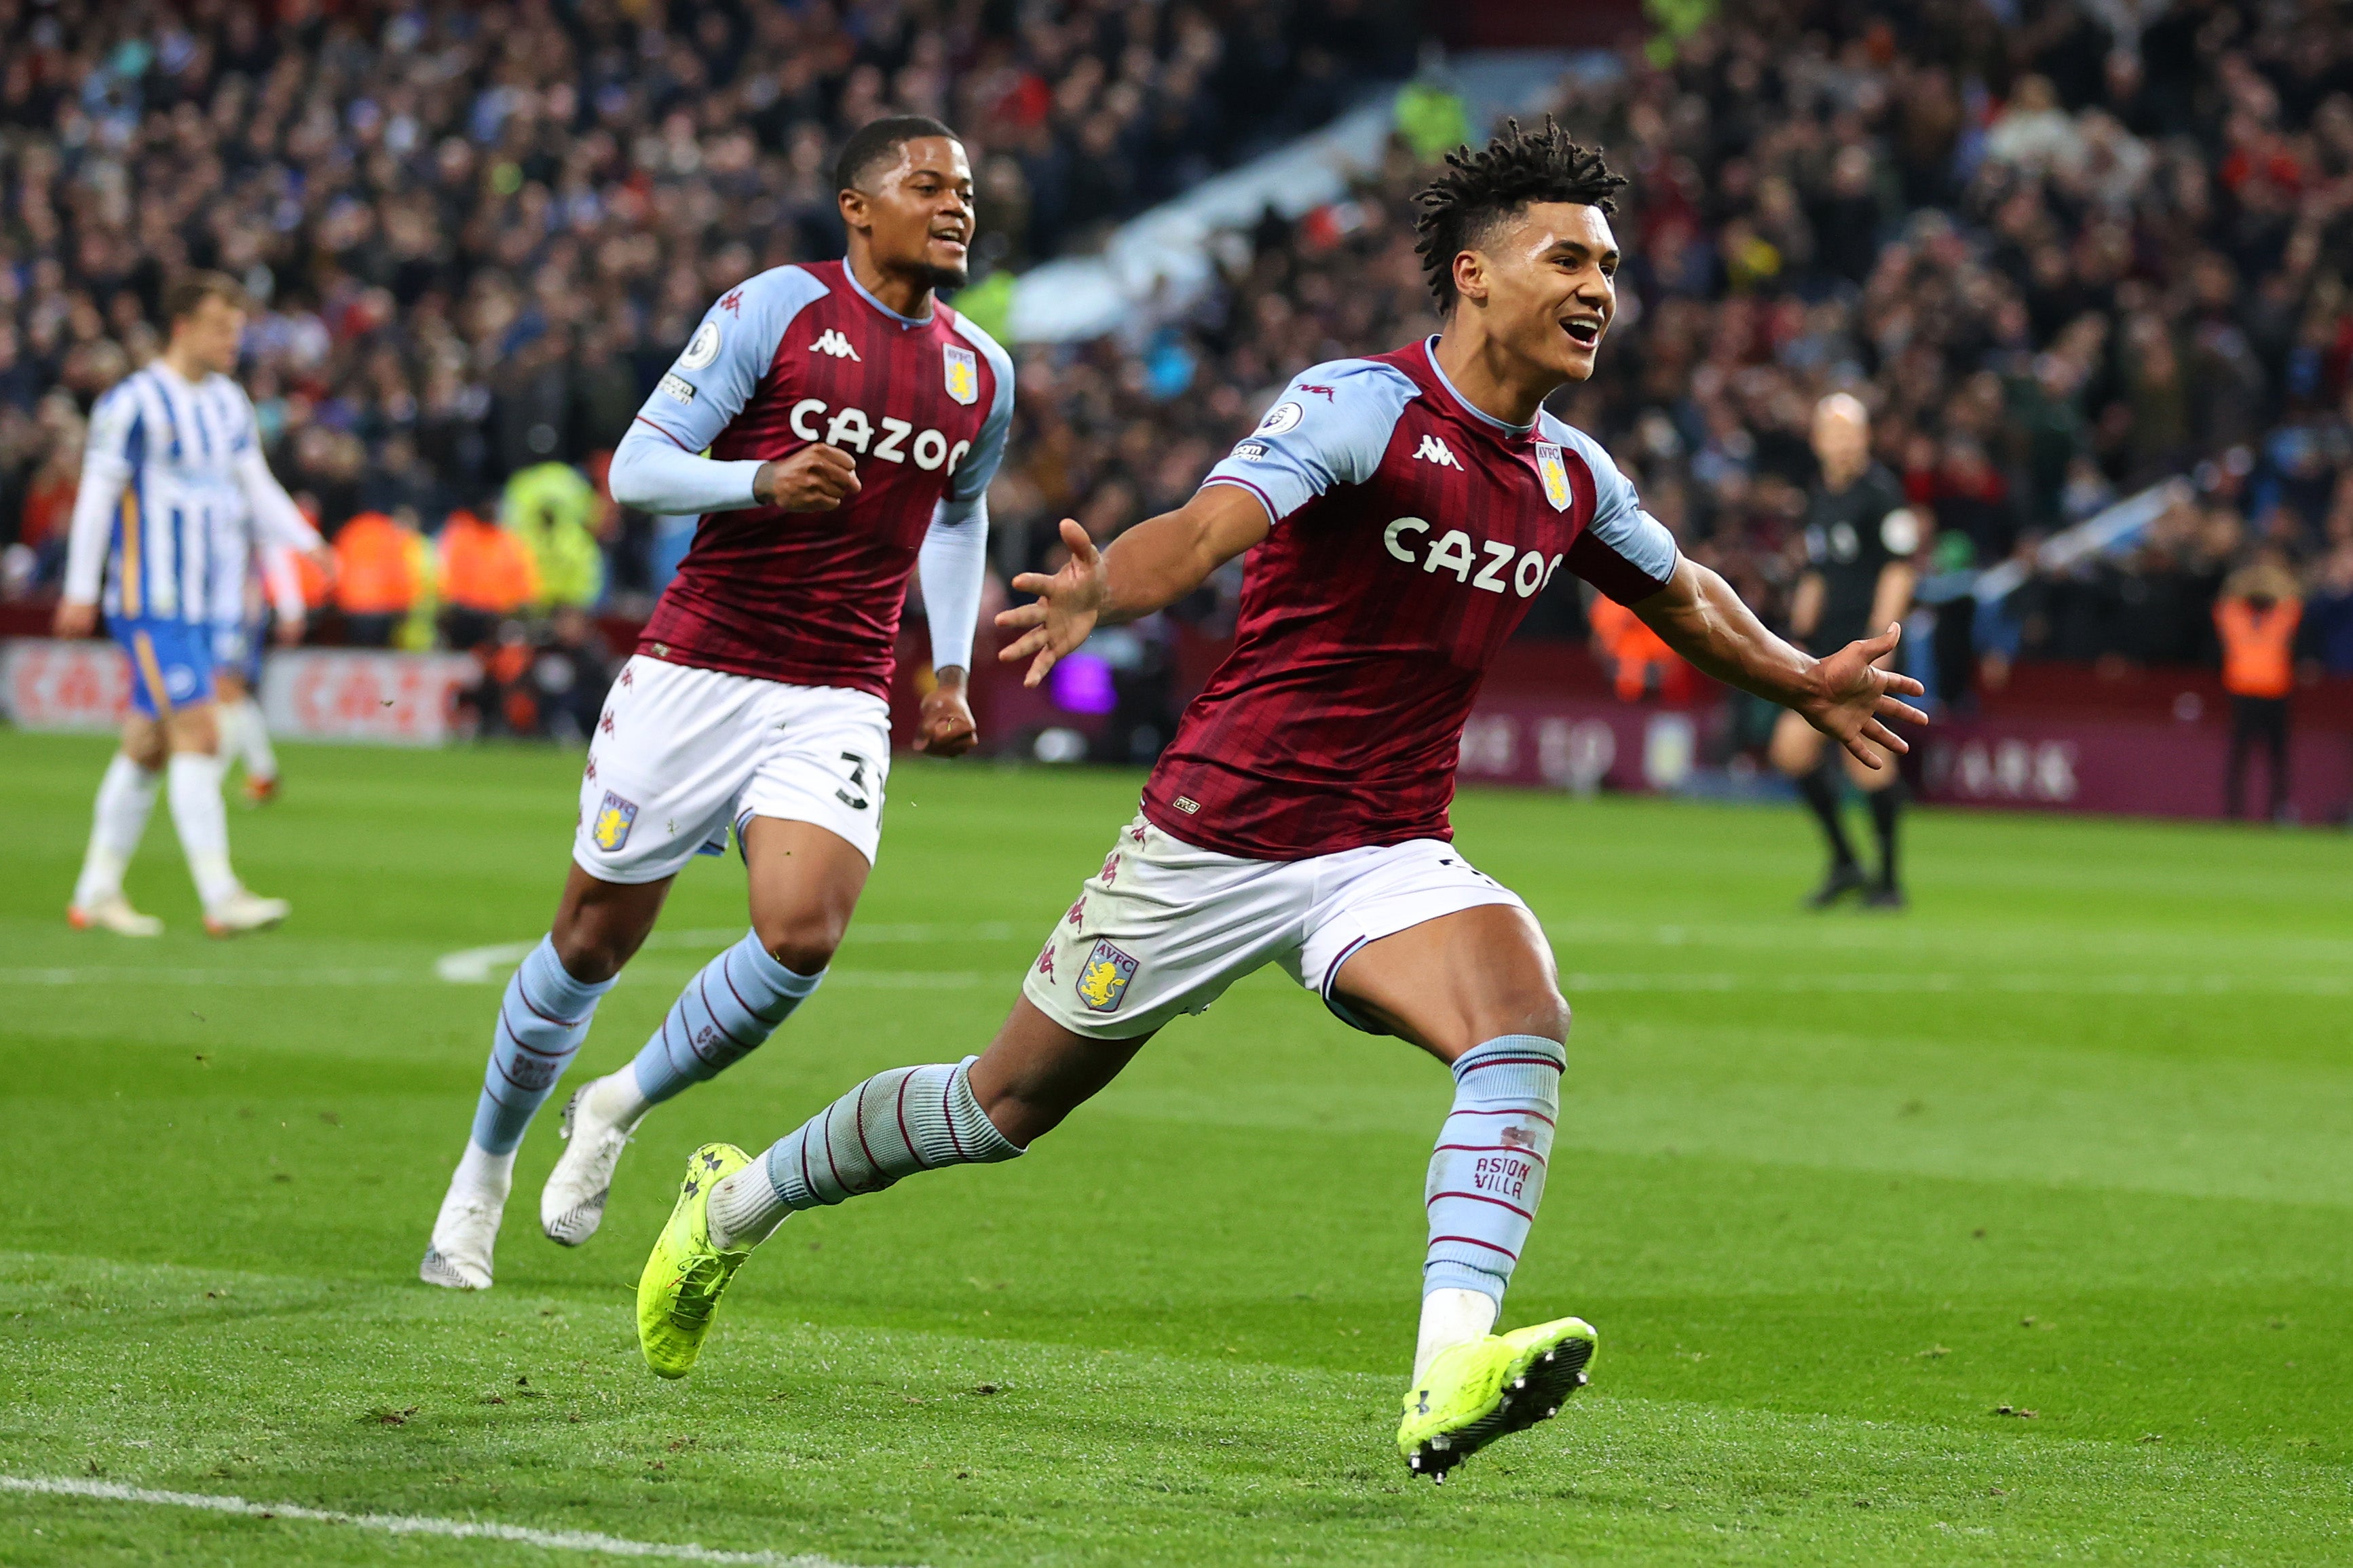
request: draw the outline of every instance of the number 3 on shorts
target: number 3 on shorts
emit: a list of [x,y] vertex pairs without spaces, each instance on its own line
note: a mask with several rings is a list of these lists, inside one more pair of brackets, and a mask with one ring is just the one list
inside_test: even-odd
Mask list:
[[871,807],[870,786],[866,777],[867,770],[873,765],[871,760],[853,752],[844,752],[840,753],[841,761],[849,765],[847,784],[835,792],[838,799],[854,810],[865,810]]

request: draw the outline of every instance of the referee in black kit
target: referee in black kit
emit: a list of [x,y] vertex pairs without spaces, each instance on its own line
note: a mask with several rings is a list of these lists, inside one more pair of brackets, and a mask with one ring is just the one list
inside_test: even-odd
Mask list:
[[[1918,577],[1912,562],[1925,533],[1896,478],[1870,456],[1868,412],[1855,396],[1840,392],[1823,398],[1815,410],[1811,437],[1820,473],[1809,501],[1805,533],[1809,564],[1792,602],[1789,631],[1794,641],[1812,650],[1834,649],[1883,630],[1908,611]],[[1873,772],[1840,750],[1836,753],[1868,802],[1881,856],[1876,878],[1867,877],[1841,825],[1840,786],[1824,737],[1794,711],[1783,712],[1771,740],[1773,765],[1793,779],[1826,834],[1831,859],[1825,879],[1806,902],[1822,910],[1858,891],[1870,908],[1901,909],[1905,902],[1897,876],[1897,837],[1904,786],[1894,758]]]

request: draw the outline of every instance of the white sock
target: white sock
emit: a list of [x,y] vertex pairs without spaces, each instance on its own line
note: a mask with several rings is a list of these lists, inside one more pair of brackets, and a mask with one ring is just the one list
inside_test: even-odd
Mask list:
[[767,1176],[764,1160],[758,1160],[728,1176],[712,1188],[707,1203],[709,1236],[714,1247],[722,1251],[742,1250],[765,1240],[793,1211],[780,1203]]
[[240,891],[240,884],[230,868],[226,811],[221,794],[222,763],[217,756],[196,752],[174,752],[168,763],[168,795],[172,817],[201,901],[209,910]]
[[1483,1338],[1491,1331],[1499,1313],[1498,1303],[1482,1292],[1459,1288],[1441,1288],[1426,1294],[1422,1306],[1413,1375],[1418,1384],[1435,1357],[1449,1348]]
[[450,1194],[502,1206],[511,1191],[516,1151],[494,1155],[470,1140],[451,1181]]
[[632,1131],[652,1104],[643,1095],[638,1084],[633,1063],[614,1073],[595,1080],[588,1088],[583,1108],[588,1114],[611,1123],[624,1132]]
[[220,753],[225,764],[233,759],[242,763],[248,781],[264,781],[276,778],[278,766],[259,705],[249,699],[238,699],[235,703],[221,703],[218,710],[221,738]]
[[121,894],[123,874],[142,838],[158,790],[160,773],[142,767],[119,751],[110,763],[96,796],[91,830],[85,859],[72,899],[76,908],[88,909]]

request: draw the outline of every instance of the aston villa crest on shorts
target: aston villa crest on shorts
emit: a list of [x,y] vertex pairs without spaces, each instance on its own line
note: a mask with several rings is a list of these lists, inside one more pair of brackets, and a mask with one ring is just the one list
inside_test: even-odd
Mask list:
[[638,805],[611,792],[605,792],[591,831],[592,841],[601,849],[609,853],[618,851],[626,845],[639,809]]
[[1535,445],[1537,463],[1546,499],[1556,510],[1566,510],[1573,500],[1571,486],[1561,447],[1556,444],[1538,441]]
[[958,405],[970,405],[976,402],[979,393],[976,354],[973,351],[944,344],[945,391]]
[[1138,967],[1138,960],[1106,941],[1098,941],[1083,965],[1075,988],[1083,1005],[1092,1012],[1110,1013],[1117,1010]]

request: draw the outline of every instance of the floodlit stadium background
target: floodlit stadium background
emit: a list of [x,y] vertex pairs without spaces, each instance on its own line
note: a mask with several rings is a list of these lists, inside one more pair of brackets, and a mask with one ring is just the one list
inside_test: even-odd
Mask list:
[[[0,1563],[551,1563],[601,1536],[818,1564],[1239,1564],[2327,1563],[2352,1555],[2353,1211],[2353,882],[2344,836],[2180,820],[2220,816],[2230,731],[2213,604],[2249,587],[2303,595],[2290,815],[2335,825],[2353,795],[2353,26],[2320,0],[1935,0],[1922,5],[987,0],[535,0],[512,5],[0,0]],[[828,167],[850,127],[894,108],[941,114],[972,141],[986,269],[956,301],[1015,345],[1021,404],[993,506],[997,579],[1043,562],[1060,515],[1105,538],[1181,497],[1294,370],[1430,330],[1407,204],[1432,153],[1509,114],[1557,113],[1625,167],[1623,307],[1595,379],[1567,399],[1684,543],[1777,618],[1798,581],[1807,412],[1834,386],[1872,404],[1880,454],[1935,521],[1905,648],[1938,699],[1914,773],[1932,808],[1905,821],[1909,912],[1800,913],[1820,850],[1761,753],[1770,717],[1668,667],[1630,674],[1564,574],[1492,676],[1464,740],[1459,842],[1543,921],[1577,1016],[1549,1198],[1506,1308],[1510,1325],[1577,1311],[1602,1331],[1593,1387],[1438,1490],[1409,1488],[1389,1437],[1411,1349],[1425,1164],[1447,1075],[1420,1054],[1348,1032],[1272,971],[1176,1026],[1029,1156],[795,1218],[734,1285],[714,1350],[683,1387],[644,1373],[628,1295],[688,1151],[709,1137],[762,1148],[866,1073],[981,1048],[1229,630],[1235,584],[1098,640],[1042,694],[981,672],[986,759],[897,761],[882,853],[827,984],[771,1045],[642,1125],[593,1247],[548,1246],[532,1223],[557,1119],[525,1139],[492,1292],[428,1290],[416,1263],[479,1084],[501,984],[546,927],[571,842],[583,731],[691,525],[612,508],[604,457],[711,300],[759,267],[838,254]],[[231,815],[237,868],[295,911],[266,936],[208,942],[169,832],[153,826],[128,886],[168,932],[133,943],[62,920],[126,683],[112,647],[47,637],[89,405],[155,348],[159,291],[182,265],[227,268],[261,297],[245,369],[278,472],[338,540],[304,649],[272,652],[263,687],[286,766],[279,802]],[[572,1083],[625,1061],[707,956],[744,931],[743,868],[698,859],[601,1012]],[[458,537],[537,584],[442,574]],[[909,625],[899,708],[911,717],[928,642]]]
[[[692,527],[615,508],[600,488],[609,449],[710,298],[761,267],[839,254],[828,167],[846,130],[893,109],[941,114],[968,135],[980,181],[982,237],[962,307],[1017,346],[1021,400],[1009,458],[991,496],[998,580],[1050,559],[1054,519],[1075,514],[1100,541],[1179,500],[1289,374],[1321,359],[1390,346],[1433,325],[1410,249],[1410,194],[1434,153],[1506,113],[1556,113],[1628,171],[1622,309],[1599,374],[1557,410],[1606,440],[1654,512],[1772,618],[1799,577],[1808,410],[1824,390],[1852,386],[1874,408],[1876,451],[1936,521],[1908,655],[1948,722],[1913,765],[1931,799],[2186,815],[2220,811],[2227,710],[2212,606],[2227,587],[2305,595],[2291,816],[2338,821],[2352,800],[2353,444],[2345,402],[2353,358],[2353,33],[2328,6],[1997,0],[1957,5],[1414,6],[1397,0],[1204,5],[0,5],[0,632],[36,637],[60,569],[84,414],[97,393],[153,353],[159,290],[183,265],[224,267],[262,298],[245,370],[280,473],[344,546],[349,571],[317,584],[314,644],[472,650],[472,659],[289,661],[269,692],[281,729],[574,735]],[[1570,578],[1539,604],[1465,746],[1472,778],[1749,793],[1769,716],[1653,671],[1657,700],[1618,704]],[[1236,572],[1160,622],[1104,636],[1042,702],[983,692],[990,745],[1052,759],[1146,760],[1229,629]],[[102,723],[121,688],[111,652],[13,646],[4,688],[20,723]],[[536,594],[440,570],[435,545],[454,510],[502,521],[536,557]]]

